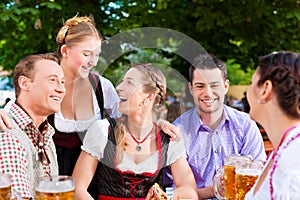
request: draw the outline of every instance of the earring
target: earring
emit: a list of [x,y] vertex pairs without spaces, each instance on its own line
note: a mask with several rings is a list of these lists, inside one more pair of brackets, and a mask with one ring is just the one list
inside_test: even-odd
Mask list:
[[265,102],[265,100],[264,99],[261,99],[257,100],[257,103],[260,104],[264,104]]
[[146,107],[147,103],[148,105],[149,99],[146,98],[143,103]]

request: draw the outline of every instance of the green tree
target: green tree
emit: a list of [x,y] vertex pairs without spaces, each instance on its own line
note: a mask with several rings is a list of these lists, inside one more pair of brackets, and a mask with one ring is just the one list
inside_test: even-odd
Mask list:
[[173,29],[190,36],[201,44],[206,50],[215,54],[220,58],[224,60],[233,58],[246,69],[249,65],[253,67],[255,64],[258,56],[263,55],[272,51],[286,50],[299,51],[299,43],[300,35],[298,31],[300,27],[300,2],[296,0],[271,0],[267,1],[259,0],[196,0],[190,1],[172,0],[160,0],[156,1],[148,1],[128,3],[132,1],[115,1],[117,6],[109,8],[111,13],[114,13],[116,17],[112,19],[113,27],[119,27],[120,31],[142,26],[156,26]]
[[[62,0],[58,1],[52,0],[2,0],[0,6],[1,10],[0,17],[1,26],[0,31],[0,66],[6,69],[13,69],[18,60],[28,54],[56,50],[55,37],[64,20],[75,15],[93,15],[98,28],[107,40],[115,35],[135,28],[148,27],[160,27],[175,30],[190,37],[196,41],[207,51],[214,54],[221,59],[230,62],[235,61],[232,65],[237,64],[246,73],[257,65],[257,57],[275,51],[283,50],[300,51],[300,2],[296,0],[241,0],[147,0],[143,1],[131,0],[118,0],[113,2],[105,0]],[[190,64],[188,60],[182,58],[173,52],[156,51],[171,60],[171,66],[187,77],[187,68]],[[127,52],[123,57],[117,60],[124,66],[130,62],[124,57],[131,53]],[[111,71],[119,65],[113,61]],[[175,41],[183,45],[185,41]],[[169,41],[165,37],[160,41]],[[110,69],[106,69],[108,74]],[[157,38],[161,37],[158,33]],[[182,48],[179,44],[178,49]]]
[[81,15],[91,15],[98,16],[95,20],[98,25],[103,24],[101,18],[104,13],[99,9],[100,5],[100,1],[88,0],[76,0],[78,1],[65,0],[56,2],[53,0],[50,1],[46,0],[16,0],[12,1],[8,0],[2,0],[0,6],[1,11],[0,16],[1,27],[0,30],[0,65],[5,69],[13,69],[16,64],[20,59],[29,54],[49,52],[54,52],[56,48],[55,38],[59,29],[67,18],[74,16],[78,13]]
[[246,85],[250,84],[251,80],[251,77],[254,72],[254,69],[251,69],[249,66],[246,70],[246,71],[242,69],[241,65],[237,63],[236,62],[234,59],[230,59],[226,62],[228,78],[230,81],[230,85]]

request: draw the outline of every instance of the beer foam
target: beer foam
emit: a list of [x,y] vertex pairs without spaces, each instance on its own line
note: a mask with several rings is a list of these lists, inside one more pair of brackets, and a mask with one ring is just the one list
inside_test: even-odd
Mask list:
[[2,182],[2,179],[0,182],[0,188],[3,188],[11,186],[11,183],[7,181],[8,182]]
[[251,176],[256,176],[260,175],[261,171],[260,173],[260,170],[256,169],[244,168],[246,169],[236,169],[236,174],[246,175]]
[[75,186],[72,183],[68,182],[41,182],[37,188],[36,187],[36,191],[40,192],[49,193],[58,193],[67,192],[75,190]]
[[2,174],[2,177],[0,173],[0,188],[7,187],[11,185],[11,181],[9,177],[8,179],[8,176],[3,176]]

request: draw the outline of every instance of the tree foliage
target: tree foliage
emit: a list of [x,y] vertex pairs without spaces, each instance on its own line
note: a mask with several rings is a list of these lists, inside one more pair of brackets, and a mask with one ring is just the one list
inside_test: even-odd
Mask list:
[[[141,27],[160,27],[175,30],[190,37],[199,43],[205,50],[230,63],[228,67],[237,66],[246,73],[255,67],[258,56],[267,54],[273,51],[286,50],[299,51],[300,45],[300,2],[296,0],[186,0],[147,0],[143,1],[131,0],[118,0],[113,2],[105,0],[62,0],[58,1],[52,0],[2,0],[0,6],[1,11],[0,16],[1,27],[0,32],[0,65],[5,69],[13,69],[18,60],[28,54],[56,51],[55,37],[64,20],[75,15],[93,15],[98,28],[107,40],[118,33]],[[180,72],[185,76],[189,62],[172,53],[156,51],[171,60],[172,67]],[[128,63],[128,52],[123,58],[118,60],[119,64],[112,64],[117,66]]]

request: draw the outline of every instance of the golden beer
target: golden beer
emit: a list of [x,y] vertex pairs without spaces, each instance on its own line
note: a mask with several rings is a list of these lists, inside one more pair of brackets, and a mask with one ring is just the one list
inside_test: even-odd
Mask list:
[[235,200],[235,166],[224,166],[224,181],[225,199],[228,200]]
[[10,185],[4,186],[2,186],[1,182],[0,185],[0,200],[9,200],[11,196],[11,187]]
[[74,190],[70,191],[62,192],[56,192],[52,193],[48,192],[42,192],[36,191],[36,200],[70,200],[74,199]]
[[218,169],[214,178],[213,182],[214,192],[217,198],[223,200],[223,199],[230,200],[235,200],[236,193],[235,190],[235,174],[236,166],[243,163],[247,163],[252,161],[252,157],[248,156],[235,155],[231,155],[227,157],[226,157],[224,161],[224,166]]
[[10,200],[11,198],[11,182],[10,175],[6,174],[1,174],[0,172],[0,200]]
[[74,181],[72,177],[68,176],[55,176],[53,177],[42,177],[39,181],[38,185],[36,188],[36,199],[39,200],[72,200],[74,199],[75,187]]
[[236,177],[235,181],[236,187],[236,200],[244,200],[244,198],[247,192],[251,189],[254,184],[260,173],[260,171],[256,169],[242,169],[237,171],[236,173]]

